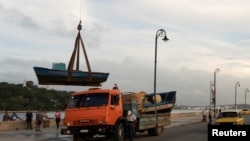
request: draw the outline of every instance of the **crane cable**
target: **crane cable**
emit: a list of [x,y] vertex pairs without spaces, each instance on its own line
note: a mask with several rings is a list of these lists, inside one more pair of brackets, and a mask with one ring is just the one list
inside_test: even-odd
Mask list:
[[80,22],[82,18],[82,0],[81,0],[80,9]]

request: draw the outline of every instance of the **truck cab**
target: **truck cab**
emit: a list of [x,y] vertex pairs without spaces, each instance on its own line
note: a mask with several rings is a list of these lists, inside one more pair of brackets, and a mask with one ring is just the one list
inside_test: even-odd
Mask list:
[[[122,93],[118,88],[108,89],[94,88],[90,88],[89,90],[83,91],[73,93],[69,99],[65,112],[64,124],[66,128],[61,129],[61,135],[73,135],[73,141],[84,141],[97,139],[117,141],[125,141],[127,133],[126,132],[126,115],[128,110],[130,110],[136,115],[137,119],[135,123],[135,129],[134,133],[139,132],[141,133],[147,131],[149,136],[156,136],[160,135],[163,131],[164,127],[170,125],[170,119],[171,111],[175,103],[176,91],[158,93],[157,95],[147,94],[143,92],[136,93],[132,92]],[[158,95],[162,99],[157,103],[152,103],[147,101],[144,104],[145,99],[151,101]]]
[[125,137],[124,129],[125,125],[125,119],[123,116],[123,110],[121,98],[121,92],[117,89],[109,89],[91,88],[86,91],[82,91],[73,93],[70,98],[65,111],[65,117],[64,122],[65,128],[61,130],[61,134],[66,135],[73,135],[74,141],[89,140],[94,137],[113,138],[118,141],[123,141]]

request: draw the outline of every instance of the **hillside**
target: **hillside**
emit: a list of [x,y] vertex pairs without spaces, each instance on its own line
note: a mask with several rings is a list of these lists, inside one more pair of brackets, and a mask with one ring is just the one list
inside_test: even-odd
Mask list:
[[58,108],[60,109],[64,109],[66,101],[67,101],[69,97],[72,92],[63,91],[49,90],[48,90],[44,88],[37,88],[39,87],[33,85],[33,83],[27,83],[27,86],[23,87],[23,84],[10,84],[6,82],[1,82],[0,85],[0,111],[5,110],[28,110],[26,109],[36,110],[39,108],[50,111]]

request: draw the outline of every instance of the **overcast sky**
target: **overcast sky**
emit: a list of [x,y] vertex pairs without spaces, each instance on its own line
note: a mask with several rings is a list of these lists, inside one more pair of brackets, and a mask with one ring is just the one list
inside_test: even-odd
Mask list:
[[[0,0],[0,62],[1,66],[0,73],[0,79],[5,82],[19,84],[26,80],[30,80],[40,87],[46,87],[39,84],[33,69],[34,66],[52,68],[52,63],[59,62],[68,63],[73,50],[79,21],[81,20],[83,28],[81,32],[87,52],[92,71],[97,72],[110,72],[109,78],[101,87],[111,89],[115,82],[123,92],[131,91],[135,92],[144,91],[152,94],[154,87],[154,64],[155,42],[156,33],[158,29],[164,29],[170,40],[166,42],[162,41],[162,37],[158,37],[157,70],[157,92],[177,91],[177,105],[208,105],[210,96],[210,82],[214,80],[214,74],[216,74],[217,104],[222,105],[235,103],[235,93],[237,97],[236,104],[245,103],[245,93],[247,97],[247,103],[250,103],[250,94],[246,90],[250,85],[250,46],[250,15],[250,0],[153,0],[62,0]],[[48,86],[60,90],[84,90],[89,87],[65,86]],[[88,71],[84,58],[81,62],[81,70]],[[214,73],[217,67],[221,71]],[[236,82],[240,82],[240,87],[236,86]]]

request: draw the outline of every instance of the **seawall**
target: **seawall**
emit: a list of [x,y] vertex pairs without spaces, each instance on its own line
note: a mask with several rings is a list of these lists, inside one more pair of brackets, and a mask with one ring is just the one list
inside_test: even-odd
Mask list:
[[[14,130],[25,129],[27,128],[27,125],[25,120],[18,120],[16,121],[1,121],[0,124],[0,131]],[[203,114],[200,112],[190,112],[186,113],[171,113],[171,118],[185,117],[188,116],[200,116]],[[45,128],[55,127],[56,125],[55,119],[50,119],[49,125],[50,126]],[[35,125],[35,120],[33,120],[32,123],[32,127],[34,130],[36,126]],[[63,125],[63,120],[61,120],[60,125]],[[44,125],[44,124],[42,122],[41,127],[42,129]]]
[[[14,130],[25,129],[27,128],[27,125],[25,120],[18,120],[16,121],[1,121],[0,124],[0,131]],[[45,127],[48,128],[57,126],[56,125],[55,119],[49,119],[49,127]],[[33,119],[32,124],[32,128],[35,129],[36,129],[35,119],[34,121]],[[44,127],[44,125],[43,121],[40,127],[42,128],[46,128]],[[63,125],[63,121],[61,119],[60,124],[61,125]]]
[[183,117],[190,116],[201,116],[202,114],[202,112],[189,112],[185,113],[171,113],[171,118]]

